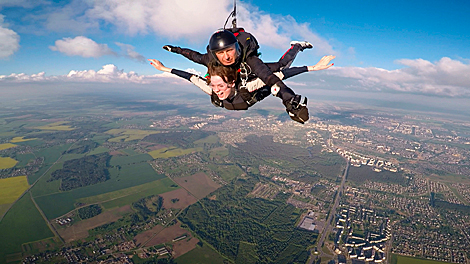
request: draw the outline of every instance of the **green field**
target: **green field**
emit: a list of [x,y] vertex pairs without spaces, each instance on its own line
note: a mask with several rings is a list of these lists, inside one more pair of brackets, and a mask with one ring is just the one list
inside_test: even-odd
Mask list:
[[17,168],[21,167],[25,167],[28,163],[30,161],[36,158],[35,157],[32,153],[28,153],[26,154],[16,154],[15,159],[18,160],[18,164],[16,166]]
[[56,122],[41,126],[37,127],[35,127],[36,129],[45,130],[64,131],[70,131],[75,129],[70,127],[72,126],[64,125],[65,124],[69,123],[65,121],[58,121],[60,122]]
[[88,155],[94,155],[104,153],[109,151],[109,149],[104,147],[100,147],[102,146],[98,147],[89,152]]
[[36,157],[44,157],[44,162],[47,166],[48,165],[52,164],[57,161],[64,151],[65,151],[72,145],[70,144],[64,144],[66,145],[61,145],[48,148],[35,152]]
[[56,184],[52,187],[58,189],[58,185],[59,181],[47,182],[47,177],[45,177],[33,188],[33,193],[38,204],[49,219],[54,219],[74,209],[77,201],[83,198],[121,190],[127,188],[152,182],[166,177],[165,175],[157,174],[149,164],[144,162],[142,163],[127,165],[124,164],[118,168],[109,168],[110,179],[104,182],[97,184],[83,187],[66,192],[59,192],[37,197],[38,194],[41,194],[51,190],[50,184]]
[[63,162],[70,160],[82,158],[86,155],[87,155],[86,153],[80,154],[72,153],[68,153],[70,154],[66,154],[61,157],[60,161]]
[[104,133],[110,134],[115,136],[115,137],[108,140],[110,142],[119,142],[123,141],[125,142],[135,140],[140,140],[144,138],[149,135],[159,133],[158,131],[143,130],[129,129],[112,129]]
[[111,166],[115,166],[120,165],[120,166],[129,164],[145,162],[153,159],[152,158],[151,156],[147,154],[143,154],[137,153],[137,154],[130,156],[113,156],[110,161],[109,164]]
[[4,217],[0,223],[0,232],[1,236],[0,243],[0,263],[5,263],[7,255],[11,254],[20,253],[22,250],[21,245],[24,243],[45,239],[54,236],[32,201],[31,202],[30,195],[25,195],[16,203],[12,207]]
[[9,157],[0,157],[0,170],[3,169],[8,169],[14,167],[18,162],[18,161]]
[[238,249],[238,252],[235,263],[238,264],[251,264],[251,263],[255,264],[258,260],[257,254],[256,251],[256,244],[249,243],[244,241],[240,241]]
[[205,138],[194,141],[195,144],[203,144],[205,143],[214,144],[218,142],[219,142],[219,140],[218,136],[214,135],[211,135]]
[[142,198],[153,195],[157,195],[180,188],[179,186],[175,186],[174,182],[168,178],[164,178],[144,185],[147,187],[151,187],[141,191],[103,203],[102,204],[103,208],[109,209],[126,205],[137,201]]
[[10,204],[0,204],[0,222],[3,217],[4,213],[6,213],[10,207],[12,205]]
[[227,148],[223,147],[219,147],[210,150],[210,158],[225,156],[228,156],[229,154],[229,150]]
[[50,167],[50,168],[44,176],[36,183],[32,189],[33,198],[34,197],[41,196],[59,192],[60,182],[61,181],[53,181],[49,182],[47,181],[51,178],[51,174],[55,171],[63,168],[63,163],[57,163]]
[[30,185],[34,183],[42,175],[49,169],[49,166],[42,166],[38,171],[33,174],[28,176],[28,182]]
[[[176,264],[225,264],[224,260],[228,261],[220,255],[220,254],[204,243],[202,247],[198,246],[194,249],[176,259]],[[231,261],[227,263],[232,263]]]
[[26,176],[19,176],[15,177],[7,178],[4,179],[0,179],[0,205],[3,204],[10,204],[14,202],[29,187]]
[[238,177],[244,173],[238,166],[234,165],[209,165],[208,167],[212,170],[219,176],[226,181],[230,181],[235,178]]
[[[162,193],[173,190],[180,187],[172,188],[174,187],[169,187],[174,184],[170,179],[165,177],[166,178],[160,179],[155,181],[132,187],[115,191],[78,199],[77,202],[85,204],[91,204],[109,201],[109,203],[113,203],[113,201],[120,200],[128,196],[129,196],[141,193],[145,193],[147,191],[157,192],[157,194]],[[110,208],[108,205],[104,207]],[[126,203],[122,205],[129,204],[130,203]]]
[[180,156],[192,153],[192,152],[196,152],[201,151],[204,149],[200,147],[184,149],[174,147],[170,147],[168,148],[163,148],[152,151],[147,154],[151,155],[154,159],[161,158],[167,158]]
[[394,254],[392,254],[391,259],[391,264],[439,264],[446,263],[448,262],[443,262],[439,261],[431,260],[416,258],[405,256]]

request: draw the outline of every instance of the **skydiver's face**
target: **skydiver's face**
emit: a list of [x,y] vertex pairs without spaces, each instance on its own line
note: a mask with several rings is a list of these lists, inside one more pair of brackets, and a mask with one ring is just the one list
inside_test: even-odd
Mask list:
[[216,94],[220,100],[224,100],[228,98],[234,94],[235,92],[234,86],[235,84],[233,83],[229,84],[225,82],[225,81],[222,77],[218,76],[211,76],[211,81],[210,85],[212,89]]
[[236,47],[235,49],[235,44],[223,50],[218,51],[215,53],[219,61],[225,66],[229,66],[235,63],[237,56]]

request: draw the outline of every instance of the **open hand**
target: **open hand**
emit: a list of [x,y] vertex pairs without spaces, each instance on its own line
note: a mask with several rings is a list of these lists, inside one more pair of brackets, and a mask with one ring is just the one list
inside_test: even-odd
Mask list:
[[316,65],[312,66],[308,66],[308,70],[311,71],[315,71],[327,69],[334,65],[334,63],[329,64],[331,60],[332,60],[336,57],[333,55],[328,55],[323,57],[322,57],[318,63]]
[[166,72],[170,72],[171,70],[171,69],[164,66],[159,60],[153,59],[148,59],[149,62],[150,60],[150,64],[158,70]]

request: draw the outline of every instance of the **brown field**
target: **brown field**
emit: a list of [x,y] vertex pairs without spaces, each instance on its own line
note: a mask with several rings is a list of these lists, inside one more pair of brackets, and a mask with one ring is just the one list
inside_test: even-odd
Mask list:
[[110,151],[109,154],[113,156],[122,156],[126,155],[126,154],[118,150],[113,150],[115,151]]
[[157,145],[153,144],[150,146],[146,146],[146,150],[150,151],[148,152],[155,150],[162,149],[160,148],[165,148],[169,147],[168,145],[164,145],[158,144]]
[[188,237],[178,242],[183,242],[181,241],[189,240],[190,237],[192,237],[189,231],[182,228],[181,227],[181,223],[177,221],[177,224],[167,227],[159,232],[159,233],[144,245],[147,247],[153,246],[161,244],[172,242],[172,240],[176,238],[186,234]]
[[69,242],[88,237],[88,231],[99,226],[116,221],[124,215],[124,214],[132,212],[130,204],[125,206],[106,211],[92,218],[86,219],[73,224],[72,226],[64,228],[57,228],[59,235],[63,238],[65,242]]
[[137,246],[140,246],[147,241],[152,238],[153,235],[158,233],[162,231],[165,228],[161,225],[157,225],[151,229],[139,234],[138,235],[134,237],[135,242]]
[[180,241],[175,242],[173,246],[172,256],[175,258],[176,258],[190,251],[196,247],[196,245],[199,241],[198,239],[194,237],[189,237],[191,238],[186,238]]
[[203,198],[220,187],[220,185],[211,180],[205,173],[198,173],[193,175],[179,178],[175,178],[174,181],[187,190],[192,194],[199,199]]
[[[168,209],[171,208],[179,209],[183,209],[192,204],[196,202],[197,202],[196,198],[189,193],[185,189],[181,188],[179,188],[179,189],[168,192],[162,194],[158,194],[164,199],[163,207]],[[178,199],[180,200],[174,203],[171,200],[173,199]]]

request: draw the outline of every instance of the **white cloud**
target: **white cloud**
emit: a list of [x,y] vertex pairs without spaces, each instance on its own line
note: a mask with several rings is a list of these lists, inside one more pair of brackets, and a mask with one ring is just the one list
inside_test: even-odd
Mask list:
[[132,45],[116,42],[115,44],[119,46],[121,49],[122,56],[141,62],[146,62],[146,58],[142,55],[136,52],[134,47]]
[[69,56],[79,56],[87,58],[90,57],[97,58],[106,55],[116,55],[116,53],[109,48],[106,44],[99,44],[92,40],[83,36],[78,36],[74,38],[65,38],[61,40],[57,40],[55,43],[55,46],[50,46],[49,48],[54,51],[58,51],[65,54]]
[[414,93],[445,96],[470,96],[470,63],[465,63],[445,57],[434,63],[426,60],[420,59],[413,60],[405,59],[399,60],[396,62],[407,67],[395,70],[388,70],[377,68],[362,68],[356,67],[332,68],[324,72],[327,74],[344,77],[357,81],[355,88],[359,89],[380,90],[389,90],[407,93]]
[[18,34],[14,31],[10,29],[7,28],[8,25],[4,24],[4,16],[0,14],[0,59],[5,58],[6,58],[12,55],[18,50],[20,46],[19,44],[20,38]]
[[91,20],[102,20],[117,27],[121,32],[131,35],[152,33],[156,33],[173,39],[180,38],[193,38],[200,39],[202,34],[204,39],[208,39],[207,33],[213,31],[221,26],[226,17],[230,0],[202,0],[198,1],[186,0],[176,0],[172,1],[160,0],[136,0],[132,1],[124,0],[103,0],[93,2],[93,7],[86,11],[85,16]]
[[[104,27],[114,27],[118,33],[132,36],[139,35],[154,34],[172,40],[181,39],[193,43],[207,43],[210,36],[214,31],[222,27],[233,8],[233,0],[175,0],[171,1],[161,0],[103,0],[99,1],[81,0],[73,0],[67,5],[59,7],[38,19],[45,20],[46,27],[50,30],[62,32],[66,30],[83,34],[89,30],[95,30]],[[323,55],[336,53],[329,41],[311,30],[308,23],[300,23],[290,16],[273,15],[262,11],[256,6],[242,2],[238,2],[237,9],[238,26],[243,27],[257,38],[261,46],[267,46],[284,49],[289,46],[290,40],[308,40],[315,45],[314,53]],[[231,18],[228,25],[230,27]]]
[[[103,66],[100,70],[71,70],[67,75],[51,76],[46,76],[44,72],[41,72],[37,74],[28,75],[24,73],[5,75],[0,75],[0,82],[88,82],[95,83],[93,82],[102,83],[135,83],[139,84],[158,83],[166,81],[176,84],[190,84],[187,81],[170,73],[160,73],[152,75],[140,75],[133,71],[126,72],[123,70],[112,64],[108,64]],[[191,68],[184,71],[200,75],[200,73]]]
[[[331,78],[340,77],[341,81],[334,85],[341,85],[340,89],[350,89],[368,91],[388,92],[392,91],[404,94],[421,94],[454,97],[470,97],[470,62],[465,63],[445,57],[434,63],[420,59],[412,60],[404,59],[397,62],[407,67],[395,70],[387,70],[378,68],[342,67],[334,67],[320,72],[324,77],[329,76],[327,80],[316,74],[304,74],[300,82],[294,79],[288,81],[289,85],[304,87],[323,87]],[[151,75],[140,75],[134,71],[126,72],[114,65],[110,64],[97,71],[93,70],[71,71],[67,75],[55,76],[46,76],[44,72],[31,75],[21,74],[0,75],[0,82],[69,81],[79,82],[132,83],[142,84],[168,82],[188,85],[187,81],[172,74],[162,73]],[[186,71],[201,75],[193,69],[186,69]]]
[[136,73],[132,71],[127,73],[123,70],[119,70],[114,64],[103,65],[103,68],[97,71],[92,70],[76,71],[72,70],[66,75],[66,79],[71,80],[81,81],[102,82],[118,82],[122,81],[127,82],[142,83],[144,76],[140,76]]

